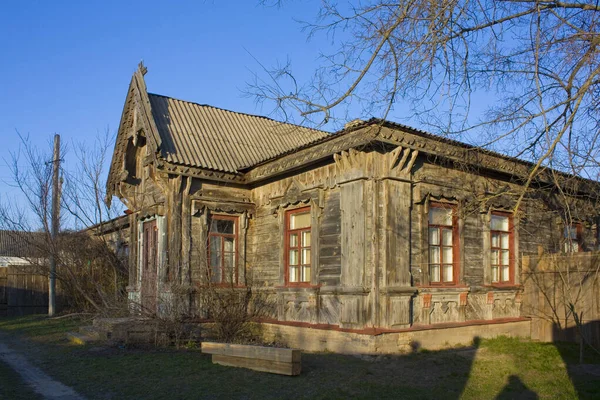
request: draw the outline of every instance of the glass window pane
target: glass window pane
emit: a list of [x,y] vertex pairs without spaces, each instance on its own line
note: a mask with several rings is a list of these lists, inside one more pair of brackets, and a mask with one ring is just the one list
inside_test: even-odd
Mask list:
[[220,261],[221,241],[221,237],[210,236],[210,265],[213,266],[220,266]]
[[440,266],[435,264],[434,264],[430,266],[430,278],[431,282],[440,282]]
[[575,225],[571,225],[564,228],[564,237],[566,238],[577,239],[577,226]]
[[306,265],[310,265],[311,263],[311,250],[308,248],[307,250],[306,248],[302,250],[302,260],[301,264]]
[[290,236],[289,243],[290,247],[298,247],[298,234],[296,233],[292,234],[290,234]]
[[443,272],[444,282],[449,282],[453,281],[453,266],[451,265],[444,265],[443,268]]
[[501,253],[501,265],[509,265],[509,251],[507,250],[502,250]]
[[451,247],[443,247],[442,254],[442,259],[444,263],[452,263],[453,261],[453,248]]
[[491,255],[491,264],[494,265],[499,265],[499,251],[497,250],[492,250]]
[[429,228],[429,244],[434,245],[439,245],[439,228]]
[[220,267],[216,266],[218,267],[213,266],[212,268],[211,266],[211,282],[214,283],[221,283],[222,276]]
[[510,279],[509,267],[507,266],[503,266],[502,269],[502,281],[509,281]]
[[235,282],[235,272],[234,265],[235,267],[234,257],[234,253],[224,253],[224,269],[225,281],[229,283],[231,282]]
[[289,264],[292,265],[298,265],[298,250],[290,250],[289,259]]
[[231,252],[235,251],[235,242],[234,238],[223,237],[224,245],[224,251],[227,252]]
[[306,231],[302,232],[302,246],[305,247],[310,247],[311,243],[310,244],[311,236],[311,232],[309,231]]
[[310,266],[303,266],[302,269],[302,274],[301,281],[304,282],[309,282],[311,278],[310,275]]
[[500,247],[503,249],[509,249],[509,236],[511,236],[507,233],[504,233],[500,235],[501,242],[500,240]]
[[298,282],[298,267],[296,266],[290,266],[289,269],[289,282]]
[[573,241],[565,243],[565,247],[567,252],[579,252],[579,245],[576,241]]
[[453,237],[452,233],[452,229],[443,229],[442,232],[442,241],[443,245],[448,246],[452,246],[452,241]]
[[233,234],[235,233],[235,224],[233,220],[217,219],[212,219],[210,231],[214,233]]
[[290,229],[297,229],[310,227],[311,223],[310,213],[311,212],[307,211],[306,212],[298,213],[292,213],[290,216]]
[[438,247],[430,247],[430,264],[439,264],[440,262],[440,248]]
[[430,207],[429,212],[429,224],[436,225],[445,225],[452,226],[452,209],[450,208]]
[[493,266],[491,270],[492,272],[492,282],[498,282],[499,280],[499,269],[497,266]]
[[507,216],[496,215],[492,214],[491,219],[491,228],[492,230],[503,231],[508,231],[509,229],[509,217]]
[[500,243],[499,236],[501,236],[497,233],[492,233],[491,236],[491,241],[492,241],[491,245],[493,248],[497,248],[500,247]]

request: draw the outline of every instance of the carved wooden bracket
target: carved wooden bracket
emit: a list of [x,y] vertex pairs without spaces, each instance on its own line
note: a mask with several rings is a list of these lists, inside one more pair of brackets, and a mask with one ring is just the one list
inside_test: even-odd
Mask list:
[[412,150],[409,148],[399,146],[389,153],[385,154],[385,164],[386,170],[399,176],[405,176],[410,174],[413,166],[419,153],[418,149]]

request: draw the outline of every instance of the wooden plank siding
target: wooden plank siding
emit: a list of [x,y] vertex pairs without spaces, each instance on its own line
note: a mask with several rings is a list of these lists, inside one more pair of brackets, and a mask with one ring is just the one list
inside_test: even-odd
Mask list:
[[568,308],[568,302],[572,301],[575,305],[577,313],[582,313],[583,333],[586,339],[597,348],[600,344],[600,252],[587,252],[566,255],[554,254],[546,254],[523,257],[523,280],[525,287],[523,298],[523,314],[532,318],[532,339],[544,341],[579,341],[579,334],[574,320]]
[[6,286],[7,286],[7,276],[8,268],[4,267],[0,267],[0,317],[7,316],[8,312],[8,302]]
[[[211,217],[218,215],[236,218],[236,266],[239,286],[251,285],[265,292],[275,304],[273,318],[285,322],[332,326],[343,329],[387,328],[404,329],[414,326],[522,317],[521,257],[563,250],[561,216],[551,193],[533,193],[535,182],[512,221],[512,276],[507,282],[492,282],[491,213],[512,211],[530,165],[402,127],[368,125],[352,128],[272,159],[264,158],[260,164],[236,164],[220,170],[206,169],[207,163],[173,165],[174,159],[164,159],[153,134],[155,128],[139,121],[153,121],[152,111],[143,100],[147,94],[131,92],[136,100],[127,104],[111,169],[110,188],[124,200],[131,211],[130,300],[139,299],[142,244],[139,230],[142,222],[157,219],[159,260],[156,295],[168,300],[177,284],[190,289],[190,314],[202,317],[201,292],[207,283],[209,264],[207,249]],[[453,280],[446,281],[430,278],[429,207],[435,203],[445,204],[454,211],[452,229]],[[310,209],[310,243],[304,247],[311,260],[302,259],[302,265],[310,266],[310,277],[290,285],[286,266],[295,253],[286,248],[286,213],[301,208]],[[598,246],[594,223],[596,205],[582,196],[573,200],[582,230],[582,249],[591,250]],[[224,145],[222,132],[207,132],[205,137],[198,131],[199,138],[211,137],[217,147]],[[166,143],[172,131],[159,132]],[[190,156],[203,157],[189,147]],[[142,71],[134,78],[143,84]]]
[[[0,268],[0,316],[16,316],[34,314],[44,314],[48,312],[48,277],[35,272],[31,266],[9,266]],[[58,301],[59,305],[63,301]]]

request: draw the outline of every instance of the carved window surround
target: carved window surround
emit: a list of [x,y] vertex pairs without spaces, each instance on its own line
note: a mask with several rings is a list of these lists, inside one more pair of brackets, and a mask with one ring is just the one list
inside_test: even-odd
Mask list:
[[[238,242],[237,267],[237,286],[244,286],[246,283],[246,241],[248,226],[248,221],[252,214],[248,210],[246,206],[251,205],[232,203],[218,203],[195,200],[192,203],[192,217],[200,218],[200,232],[192,232],[192,236],[190,240],[197,241],[201,247],[198,251],[208,255],[209,215],[226,215],[238,217],[237,225],[239,230],[237,237]],[[204,272],[209,266],[209,261],[207,257],[201,258],[200,269]],[[254,213],[254,206],[252,203],[251,212]]]
[[[418,205],[417,209],[419,213],[421,238],[420,243],[421,249],[418,263],[420,263],[421,281],[420,287],[428,287],[432,286],[444,288],[457,288],[463,286],[465,266],[464,235],[464,220],[460,215],[460,206],[462,205],[453,198],[448,198],[427,193],[424,197],[424,201]],[[438,205],[446,204],[457,211],[453,225],[455,232],[453,235],[458,241],[456,255],[456,264],[458,268],[457,274],[454,282],[449,284],[431,284],[429,274],[429,210],[432,202]]]
[[136,286],[130,291],[136,291],[140,289],[143,278],[143,256],[142,258],[144,243],[143,236],[144,234],[143,223],[155,220],[158,232],[157,239],[157,266],[158,282],[162,284],[162,283],[166,282],[166,254],[167,250],[166,245],[166,217],[156,214],[148,215],[138,218],[137,222],[138,226],[137,256],[137,277]]
[[293,180],[283,196],[278,196],[270,198],[271,208],[271,212],[275,218],[278,218],[280,243],[279,256],[280,271],[279,276],[279,285],[283,287],[286,283],[286,234],[285,230],[286,224],[286,211],[292,210],[309,206],[311,217],[311,250],[311,273],[310,282],[305,283],[305,286],[316,286],[318,282],[319,267],[319,239],[318,235],[321,218],[324,206],[324,189],[320,187],[308,189],[304,189],[298,181]]

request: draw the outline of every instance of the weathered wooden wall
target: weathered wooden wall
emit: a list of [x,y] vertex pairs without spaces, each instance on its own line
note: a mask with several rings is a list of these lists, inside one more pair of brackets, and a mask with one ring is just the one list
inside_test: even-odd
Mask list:
[[523,314],[532,318],[532,338],[543,341],[578,341],[578,333],[574,319],[569,309],[569,302],[573,303],[578,313],[582,313],[583,331],[584,336],[596,347],[600,346],[600,252],[588,252],[567,255],[551,254],[545,254],[533,256],[524,256],[523,261],[523,281],[525,288],[523,296]]
[[9,266],[0,268],[0,316],[14,316],[45,313],[48,313],[48,280],[47,276],[37,273],[33,266]]
[[[379,143],[337,153],[314,164],[295,169],[293,163],[283,160],[279,166],[289,168],[280,175],[247,184],[218,182],[160,171],[145,159],[136,170],[136,184],[123,183],[122,191],[135,212],[131,217],[131,292],[138,291],[138,222],[159,214],[164,219],[162,248],[164,252],[159,270],[158,291],[167,293],[173,283],[190,284],[198,293],[205,283],[207,267],[206,251],[208,222],[211,214],[230,214],[240,217],[238,241],[238,283],[252,285],[268,293],[277,304],[276,319],[317,324],[329,324],[358,329],[369,327],[404,328],[417,325],[519,317],[521,313],[520,255],[534,255],[541,249],[551,252],[560,251],[562,238],[561,216],[547,207],[542,197],[524,201],[521,214],[515,216],[515,279],[511,285],[493,285],[490,276],[490,210],[511,210],[520,187],[512,175],[474,170],[430,155],[414,147]],[[455,286],[435,287],[429,284],[428,208],[431,201],[452,203],[458,211],[458,282]],[[301,287],[285,286],[284,216],[287,210],[310,205],[312,224],[311,281]],[[596,247],[594,228],[588,219],[584,224],[584,249]],[[190,304],[193,313],[199,302],[192,294]]]
[[8,268],[4,267],[0,267],[0,316],[6,316],[7,314],[8,301],[6,288]]

